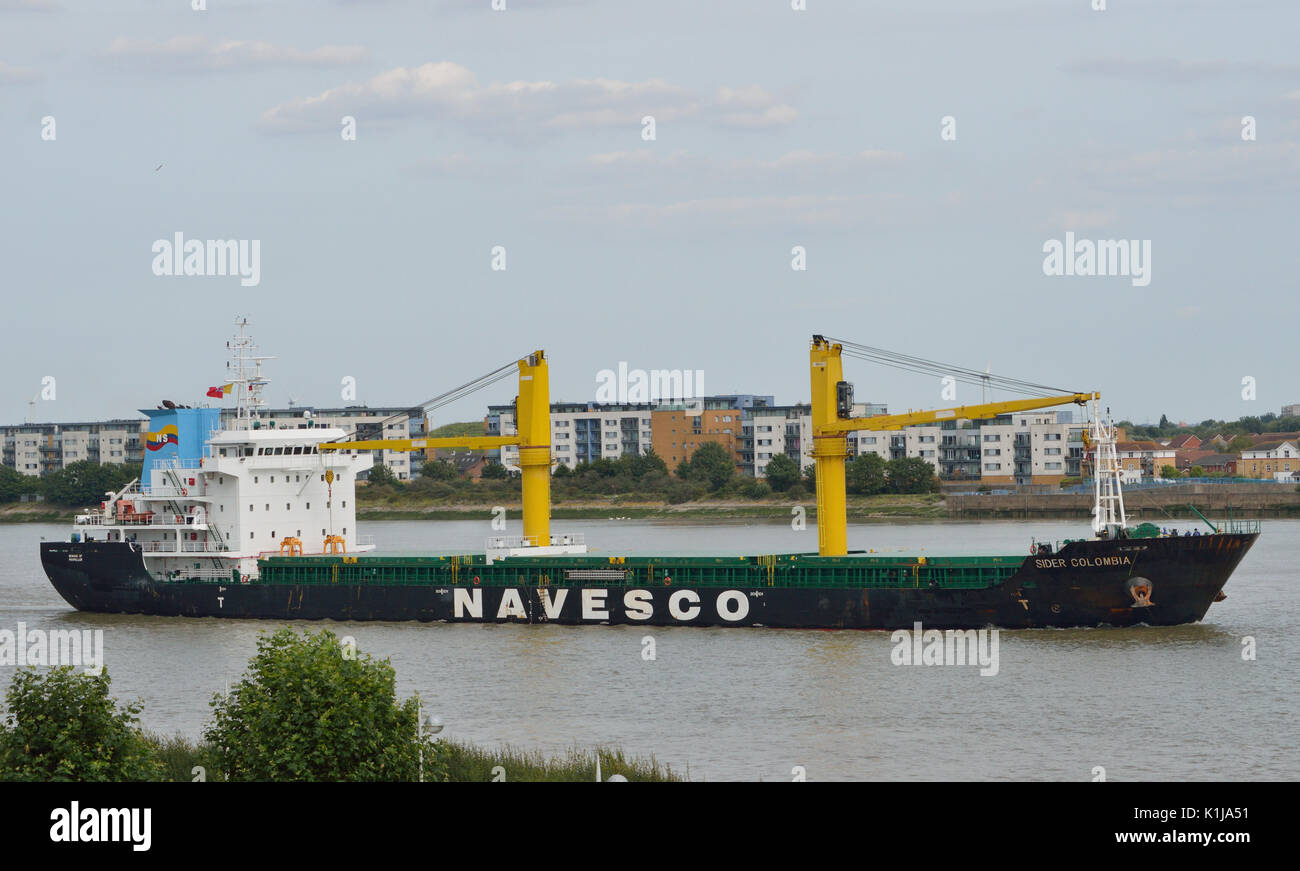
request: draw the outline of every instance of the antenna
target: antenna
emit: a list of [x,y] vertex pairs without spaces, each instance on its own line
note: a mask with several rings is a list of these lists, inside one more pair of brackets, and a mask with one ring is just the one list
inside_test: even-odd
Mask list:
[[257,354],[257,347],[247,332],[249,323],[247,318],[236,318],[236,326],[239,331],[227,345],[232,351],[232,361],[227,363],[227,368],[235,371],[232,381],[236,395],[236,428],[249,425],[252,420],[260,418],[260,414],[266,403],[262,396],[262,391],[269,382],[262,373],[262,362],[276,358]]

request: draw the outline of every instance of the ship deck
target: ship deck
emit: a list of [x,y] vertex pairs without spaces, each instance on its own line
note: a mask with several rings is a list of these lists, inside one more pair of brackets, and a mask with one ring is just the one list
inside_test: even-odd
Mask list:
[[697,587],[780,586],[883,588],[939,586],[945,588],[983,588],[999,583],[1012,575],[1024,564],[1025,556],[891,556],[860,554],[829,558],[803,553],[753,556],[589,556],[513,557],[489,561],[479,554],[411,556],[382,555],[269,557],[259,562],[260,582],[271,584],[379,584],[383,585],[584,586],[677,585]]

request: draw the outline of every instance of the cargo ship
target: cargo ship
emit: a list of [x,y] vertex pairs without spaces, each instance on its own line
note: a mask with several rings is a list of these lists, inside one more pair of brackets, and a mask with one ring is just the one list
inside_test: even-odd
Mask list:
[[[211,391],[235,397],[235,414],[223,426],[220,409],[165,406],[150,410],[142,477],[76,517],[69,540],[41,542],[41,561],[50,581],[67,603],[82,611],[195,617],[525,623],[844,629],[950,629],[1174,625],[1202,620],[1259,534],[1258,522],[1208,523],[1207,535],[1168,535],[1150,524],[1131,526],[1126,521],[1113,427],[1100,414],[1098,393],[1069,393],[903,415],[853,418],[852,386],[843,380],[841,342],[814,335],[810,355],[819,548],[813,553],[702,557],[589,554],[581,535],[550,534],[549,491],[551,469],[548,360],[539,350],[479,379],[484,385],[518,369],[517,433],[495,436],[358,441],[339,428],[316,426],[309,413],[291,426],[262,420],[263,362],[243,323],[232,343],[229,382]],[[1094,406],[1086,440],[1096,494],[1091,534],[1060,542],[1030,542],[1029,553],[1000,556],[887,556],[848,550],[844,474],[848,432],[939,420],[987,417],[1070,402]],[[523,536],[493,536],[476,552],[386,555],[357,531],[355,498],[357,479],[371,468],[373,450],[424,450],[441,447],[497,448],[517,445],[523,496]]]

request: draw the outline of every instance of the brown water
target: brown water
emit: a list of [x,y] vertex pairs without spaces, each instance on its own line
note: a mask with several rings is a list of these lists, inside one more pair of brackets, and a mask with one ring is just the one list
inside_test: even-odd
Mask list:
[[[506,743],[551,752],[603,743],[688,768],[693,778],[782,780],[802,765],[811,780],[905,779],[1091,779],[1094,766],[1104,766],[1108,780],[1295,779],[1300,771],[1300,733],[1295,724],[1300,616],[1295,590],[1300,556],[1300,521],[1265,521],[1263,535],[1229,582],[1227,601],[1213,605],[1204,623],[1170,628],[1003,631],[998,675],[982,678],[974,667],[903,667],[892,665],[889,633],[734,629],[365,623],[327,624],[371,654],[392,658],[403,695],[418,690],[447,725],[446,736],[487,744]],[[0,628],[104,629],[106,662],[119,698],[142,698],[144,723],[154,730],[199,735],[212,694],[237,679],[270,622],[98,615],[75,612],[52,590],[39,565],[37,541],[65,537],[66,527],[42,525],[0,525]],[[764,553],[815,550],[815,530],[749,522],[695,524],[612,521],[555,521],[555,531],[581,531],[600,553]],[[1087,534],[1084,524],[1019,521],[851,526],[849,546],[926,553],[1026,554],[1032,536],[1050,540]],[[365,523],[385,550],[474,550],[491,532],[486,521],[426,522]],[[1242,661],[1242,637],[1256,638],[1258,661]],[[654,638],[657,659],[642,659],[642,639]],[[9,685],[14,668],[2,666],[0,688]]]

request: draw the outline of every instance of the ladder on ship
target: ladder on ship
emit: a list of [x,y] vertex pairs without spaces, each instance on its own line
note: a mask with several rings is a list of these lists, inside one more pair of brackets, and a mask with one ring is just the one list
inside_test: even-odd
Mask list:
[[[205,508],[204,517],[207,527],[219,550],[228,550],[223,538]],[[184,485],[175,468],[162,470],[172,486],[177,491],[184,490]],[[173,499],[168,499],[167,504],[172,508],[174,516],[184,516],[180,504]],[[214,568],[220,573],[225,570],[220,558],[214,556],[210,558]],[[178,556],[184,552],[178,550]],[[204,547],[206,552],[206,541]]]

